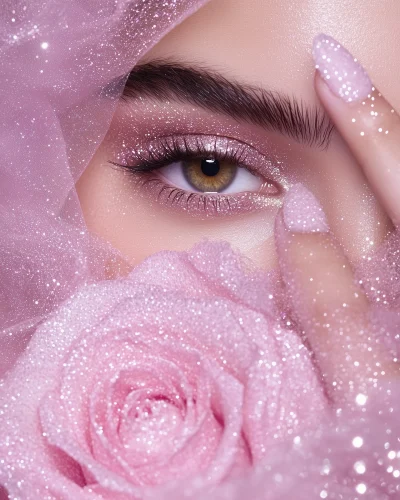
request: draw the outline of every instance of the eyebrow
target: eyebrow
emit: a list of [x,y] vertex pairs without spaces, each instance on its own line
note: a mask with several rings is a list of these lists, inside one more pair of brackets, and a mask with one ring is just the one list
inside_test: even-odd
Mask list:
[[252,123],[270,130],[274,130],[309,146],[324,149],[328,148],[333,130],[333,125],[322,109],[316,106],[307,106],[303,101],[282,93],[230,80],[221,74],[198,65],[194,66],[166,61],[154,61],[149,63],[136,66],[129,74],[123,94],[123,99],[145,97],[163,101],[174,100],[183,103],[190,103],[203,109],[224,114],[237,120]]

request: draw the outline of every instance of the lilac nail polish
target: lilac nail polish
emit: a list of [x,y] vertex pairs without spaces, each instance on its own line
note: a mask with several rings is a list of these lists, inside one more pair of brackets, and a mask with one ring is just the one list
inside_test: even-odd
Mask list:
[[333,93],[347,102],[352,102],[364,99],[372,92],[372,83],[367,73],[364,69],[350,53],[333,38],[324,34],[320,34],[314,39],[313,46],[313,55],[316,67],[330,89]]
[[294,185],[285,196],[283,208],[283,219],[286,226],[290,231],[301,233],[328,232],[329,228],[323,209],[313,194],[300,183]]

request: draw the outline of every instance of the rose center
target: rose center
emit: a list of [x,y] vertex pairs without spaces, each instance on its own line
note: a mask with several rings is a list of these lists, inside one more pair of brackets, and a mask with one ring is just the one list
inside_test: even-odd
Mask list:
[[139,398],[124,408],[119,431],[120,438],[125,448],[150,457],[154,454],[161,455],[172,452],[174,439],[180,432],[182,425],[182,410],[167,398],[154,397]]

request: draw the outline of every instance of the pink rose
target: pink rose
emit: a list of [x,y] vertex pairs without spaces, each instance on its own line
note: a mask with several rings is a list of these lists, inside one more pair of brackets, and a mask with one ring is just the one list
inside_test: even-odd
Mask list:
[[0,448],[3,452],[0,462],[0,480],[12,497],[28,499],[145,498],[181,483],[190,491],[231,478],[266,456],[272,443],[312,424],[319,419],[324,408],[324,400],[307,352],[296,335],[272,322],[266,306],[271,291],[264,277],[243,272],[239,260],[225,244],[202,244],[190,253],[165,252],[151,257],[124,280],[105,282],[83,289],[38,329],[23,356],[4,381],[0,395]]

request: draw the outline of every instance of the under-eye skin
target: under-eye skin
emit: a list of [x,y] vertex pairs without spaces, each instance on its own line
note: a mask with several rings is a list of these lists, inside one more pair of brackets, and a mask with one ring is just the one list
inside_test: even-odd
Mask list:
[[185,212],[190,215],[207,217],[239,214],[281,205],[283,195],[287,188],[287,182],[278,164],[267,158],[250,145],[228,137],[189,134],[189,135],[160,137],[140,147],[132,148],[125,147],[110,163],[131,175],[139,192],[167,208]]

